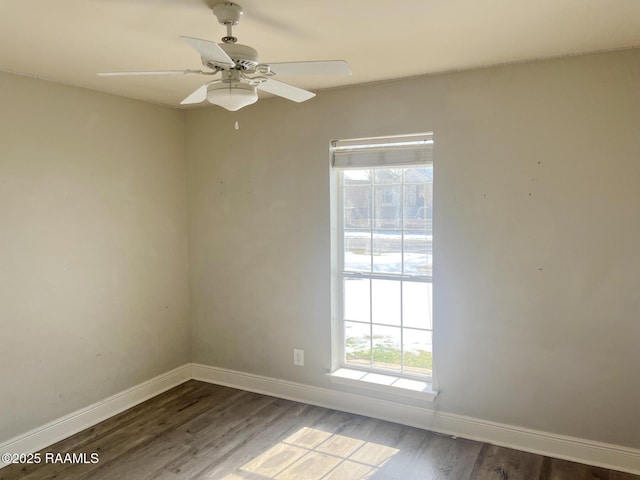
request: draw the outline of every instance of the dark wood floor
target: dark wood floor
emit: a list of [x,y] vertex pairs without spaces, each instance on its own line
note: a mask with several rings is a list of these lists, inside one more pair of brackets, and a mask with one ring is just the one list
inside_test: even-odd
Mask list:
[[[37,465],[11,465],[0,470],[0,480],[28,479],[101,480],[137,479],[172,480],[351,480],[359,479],[396,480],[430,479],[472,480],[558,480],[563,479],[640,480],[638,476],[583,465],[462,439],[456,439],[410,427],[195,381],[190,381],[41,451],[43,460],[46,453],[87,453],[87,463],[41,463]],[[99,463],[91,463],[91,453],[98,453]]]

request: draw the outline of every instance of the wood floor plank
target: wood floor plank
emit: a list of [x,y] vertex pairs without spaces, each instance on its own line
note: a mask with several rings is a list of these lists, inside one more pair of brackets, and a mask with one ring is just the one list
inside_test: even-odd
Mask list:
[[211,423],[211,429],[205,428],[193,434],[189,442],[190,448],[182,457],[164,465],[150,478],[167,479],[175,478],[188,479],[193,478],[211,466],[222,462],[230,453],[246,444],[251,437],[262,429],[268,421],[282,415],[282,410],[272,397],[261,396],[246,393],[246,398],[250,401],[239,401],[234,408],[232,414],[221,416],[218,422]]
[[[367,449],[367,444],[354,454],[350,456],[349,461],[362,462],[371,467],[372,478],[382,478],[391,480],[418,479],[431,479],[429,458],[423,456],[424,452],[423,446],[431,434],[425,431],[408,427],[396,432],[393,439],[385,440],[378,436],[374,439],[367,435],[370,444],[384,446],[377,458],[369,455],[361,456],[360,452]],[[378,428],[383,431],[387,422],[380,422]]]
[[[149,404],[161,405],[171,400],[179,402],[181,397],[199,387],[196,383],[186,382],[148,401],[144,402],[91,427],[48,447],[39,453],[43,454],[47,452],[80,452],[86,443],[96,440],[122,428],[132,422],[137,418],[148,416]],[[29,478],[30,472],[37,470],[39,478],[44,478],[46,470],[40,465],[29,464],[31,465],[14,465],[0,469],[0,480],[14,480],[18,478],[25,479]],[[59,464],[56,468],[49,469],[51,477],[69,466]]]
[[603,468],[590,466],[569,461],[545,457],[543,471],[541,476],[541,480],[611,480],[610,471]]
[[325,415],[331,415],[331,411],[293,402],[275,400],[270,407],[269,415],[261,422],[257,422],[252,418],[248,420],[247,425],[231,431],[224,445],[224,455],[210,456],[203,463],[208,463],[205,468],[192,477],[187,477],[191,480],[207,480],[211,478],[221,478],[232,473],[237,468],[243,469],[245,465],[297,431],[301,428],[301,424]]
[[183,441],[176,437],[169,439],[163,439],[146,444],[140,448],[135,449],[125,455],[119,457],[117,461],[112,461],[104,464],[78,478],[90,480],[137,479],[145,478],[149,476],[150,470],[154,470],[156,465],[178,458],[186,452],[190,447]]
[[368,457],[373,457],[377,460],[388,457],[383,449],[392,450],[388,447],[369,442],[373,431],[381,426],[379,421],[355,415],[313,407],[306,406],[306,414],[287,418],[284,423],[290,423],[289,427],[282,430],[274,438],[265,437],[257,440],[262,449],[259,455],[247,455],[247,452],[237,452],[238,456],[228,459],[231,470],[225,470],[223,465],[218,465],[217,469],[203,472],[203,479],[210,475],[214,478],[276,478],[280,479],[295,478],[321,478],[325,480],[348,480],[352,478],[369,478],[364,475],[375,472]]
[[524,480],[539,479],[542,470],[543,456],[488,444],[484,444],[480,452],[474,468],[471,474],[471,478],[475,480]]
[[[88,473],[101,467],[111,461],[116,461],[123,455],[157,438],[161,432],[179,426],[186,420],[212,407],[219,399],[220,394],[227,392],[202,384],[195,384],[193,389],[184,390],[181,396],[164,405],[162,398],[157,404],[155,398],[148,401],[141,407],[145,413],[141,415],[134,415],[116,429],[111,428],[112,424],[108,419],[105,428],[109,433],[88,436],[90,440],[78,443],[73,441],[74,448],[69,449],[67,439],[40,451],[44,457],[45,452],[65,453],[69,452],[82,453],[98,453],[100,461],[96,464],[42,463],[38,465],[28,465],[23,468],[7,471],[6,480],[39,480],[45,478],[62,478],[69,480],[85,477]],[[5,480],[5,470],[18,466],[12,466],[0,471],[1,478]],[[103,423],[93,428],[102,429]]]
[[638,476],[541,456],[468,440],[458,439],[388,422],[192,380],[45,449],[41,452],[99,453],[99,463],[73,464],[53,463],[23,466],[13,465],[0,469],[0,480],[130,480],[456,480],[640,480]]
[[640,478],[640,476],[628,473],[610,470],[609,473],[609,480],[636,480]]
[[459,438],[453,438],[449,436],[430,433],[416,454],[417,459],[408,462],[409,468],[414,465],[424,472],[423,476],[415,476],[416,480],[422,478],[436,480],[462,480],[469,479],[482,447],[482,443]]
[[[87,477],[91,472],[105,468],[111,462],[121,462],[122,457],[156,440],[163,433],[178,427],[188,420],[214,406],[228,392],[202,385],[197,385],[194,389],[189,391],[165,404],[153,402],[147,406],[145,415],[133,419],[122,427],[96,439],[83,444],[81,450],[89,452],[95,452],[99,454],[100,460],[98,464],[81,465],[69,472],[69,467],[65,468],[64,480],[74,480]],[[23,480],[31,480],[31,476],[25,476]]]

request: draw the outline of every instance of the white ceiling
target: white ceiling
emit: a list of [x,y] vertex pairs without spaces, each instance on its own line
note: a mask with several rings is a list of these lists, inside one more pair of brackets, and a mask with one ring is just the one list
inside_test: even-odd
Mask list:
[[[268,0],[236,0],[244,7],[244,17],[234,31],[240,42],[258,49],[261,62],[344,59],[350,63],[354,74],[349,77],[281,77],[277,79],[312,90],[533,59],[640,46],[640,0]],[[174,106],[205,81],[197,76],[98,77],[95,73],[103,71],[176,69],[201,69],[199,55],[178,36],[185,35],[218,41],[225,33],[208,6],[221,1],[207,0],[0,0],[0,70],[32,76],[151,102]]]

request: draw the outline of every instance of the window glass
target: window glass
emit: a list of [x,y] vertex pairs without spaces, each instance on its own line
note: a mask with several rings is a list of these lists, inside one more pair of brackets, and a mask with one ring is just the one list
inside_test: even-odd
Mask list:
[[432,215],[433,169],[430,163],[416,166],[338,169],[337,173],[339,216],[340,264],[338,269],[342,283],[343,365],[408,376],[430,376],[432,371]]

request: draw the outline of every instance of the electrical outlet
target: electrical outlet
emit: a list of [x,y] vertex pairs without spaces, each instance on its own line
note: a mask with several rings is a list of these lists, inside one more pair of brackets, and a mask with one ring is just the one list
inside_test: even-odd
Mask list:
[[304,350],[300,349],[294,349],[293,352],[293,361],[294,365],[299,366],[304,366]]

